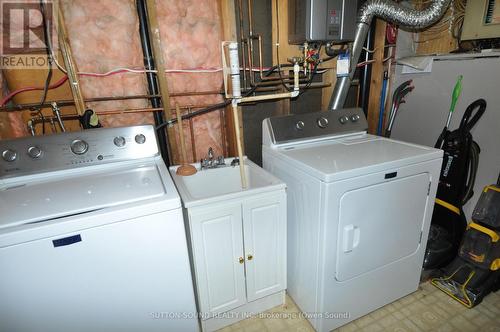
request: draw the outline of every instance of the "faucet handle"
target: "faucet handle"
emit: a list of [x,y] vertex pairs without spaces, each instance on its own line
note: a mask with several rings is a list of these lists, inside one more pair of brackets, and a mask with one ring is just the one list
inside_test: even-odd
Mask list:
[[200,161],[200,165],[201,169],[206,168],[208,165],[208,160],[206,158],[202,158]]

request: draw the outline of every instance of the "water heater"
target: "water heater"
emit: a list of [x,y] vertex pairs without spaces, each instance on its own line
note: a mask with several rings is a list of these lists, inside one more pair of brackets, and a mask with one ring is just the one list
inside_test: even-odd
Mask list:
[[358,0],[288,0],[289,40],[289,44],[301,44],[305,42],[332,42],[339,43],[353,41],[355,34]]

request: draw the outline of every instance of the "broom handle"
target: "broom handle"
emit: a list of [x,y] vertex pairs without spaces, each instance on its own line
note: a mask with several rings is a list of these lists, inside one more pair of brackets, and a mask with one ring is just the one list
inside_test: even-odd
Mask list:
[[234,125],[236,138],[237,147],[239,162],[241,182],[242,188],[245,189],[247,188],[247,182],[245,169],[242,148],[242,144],[240,134],[239,121],[239,117],[237,103],[232,102],[232,105]]

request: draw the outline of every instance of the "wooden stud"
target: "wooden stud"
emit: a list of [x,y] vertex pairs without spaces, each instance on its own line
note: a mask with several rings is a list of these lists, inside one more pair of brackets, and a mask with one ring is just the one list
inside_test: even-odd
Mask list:
[[369,101],[368,112],[368,123],[369,127],[368,132],[372,133],[376,133],[378,123],[380,98],[384,72],[384,63],[383,63],[385,44],[386,23],[378,18],[376,22],[375,38],[373,60],[376,61],[372,63]]
[[86,109],[82,94],[78,76],[78,69],[74,60],[71,48],[63,14],[61,8],[59,8],[58,13],[58,29],[59,43],[63,57],[66,70],[72,93],[74,99],[75,105],[76,110],[79,115],[83,115]]
[[[236,156],[238,153],[236,132],[238,131],[240,135],[239,139],[242,143],[242,149],[244,150],[243,128],[241,107],[238,106],[238,116],[239,130],[235,130],[234,113],[232,106],[228,105],[225,109],[226,137],[227,142],[223,142],[223,144],[227,144],[227,156]],[[237,41],[236,19],[235,4],[235,0],[218,0],[219,8],[221,15],[222,30],[223,34],[223,39],[227,41]]]

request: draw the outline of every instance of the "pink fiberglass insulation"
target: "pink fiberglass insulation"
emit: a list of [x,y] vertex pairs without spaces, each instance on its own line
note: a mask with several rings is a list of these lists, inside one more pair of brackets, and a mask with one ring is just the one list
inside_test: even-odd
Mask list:
[[[212,0],[166,0],[157,2],[157,13],[164,56],[167,69],[221,68],[220,44],[222,39],[221,25],[217,2]],[[197,160],[205,156],[209,147],[212,147],[217,155],[223,154],[223,144],[221,134],[221,126],[219,110],[194,118],[193,123],[196,150],[195,154]],[[167,77],[170,93],[190,92],[220,91],[222,87],[222,73],[168,73]],[[180,105],[208,105],[222,102],[221,95],[206,95],[171,98],[171,105],[173,109],[176,102]],[[184,121],[187,148],[188,156],[192,156],[192,144],[188,121]]]
[[[20,112],[12,112],[8,113],[4,112],[0,112],[0,139],[6,139],[25,136],[28,134],[25,126],[22,120]],[[8,94],[8,91],[4,79],[3,75],[0,71],[0,90],[2,94],[2,97]]]
[[[116,0],[112,1],[92,0],[62,0],[61,3],[74,58],[80,72],[104,73],[119,67],[137,68],[143,68],[143,59],[138,30],[138,19],[134,0]],[[84,98],[145,94],[147,90],[144,74],[130,73],[125,73],[106,77],[96,77],[80,76],[81,87]],[[152,115],[147,113],[132,113],[134,114],[101,116],[102,125],[111,127],[149,123],[153,123]],[[147,100],[140,100],[115,101],[95,103],[88,103],[88,107],[98,111],[115,110],[130,108],[144,108],[149,106]]]
[[[91,0],[62,0],[63,11],[74,57],[80,72],[105,72],[120,67],[143,68],[143,58],[138,31],[138,18],[134,0],[117,0],[113,1]],[[191,1],[181,0],[165,0],[157,2],[158,17],[166,69],[221,68],[220,56],[221,26],[217,2],[212,0]],[[80,76],[82,91],[85,98],[108,96],[147,94],[147,86],[144,74],[125,73],[106,77],[96,77]],[[223,153],[219,112],[214,112],[193,119],[196,148],[196,159],[203,157],[209,147],[213,147],[217,154]],[[219,73],[168,73],[167,77],[170,93],[212,91],[221,89],[223,76]],[[117,126],[149,123],[153,123],[151,113],[134,113],[132,114],[100,116],[103,126]],[[130,100],[107,102],[91,103],[87,105],[98,111],[117,110],[128,108],[144,108],[150,106],[147,100]],[[220,102],[222,97],[216,95],[172,98],[170,107],[174,108],[176,102],[180,105],[207,105]],[[186,143],[189,157],[192,155],[191,134],[186,120]],[[178,155],[173,159],[178,161]]]

